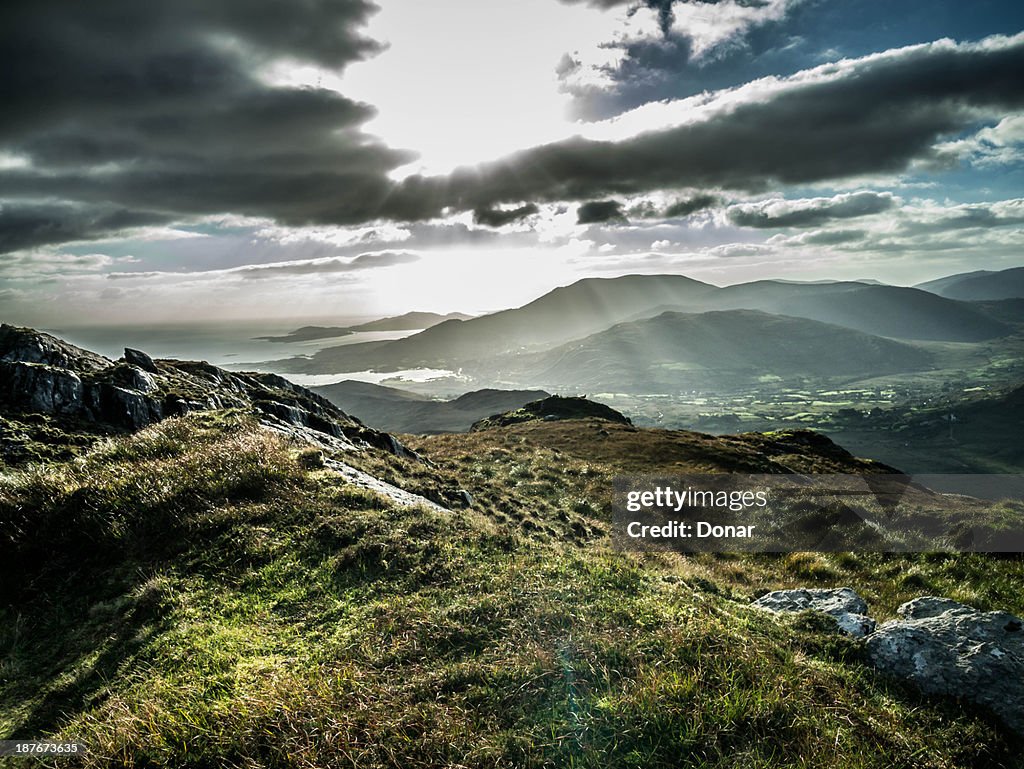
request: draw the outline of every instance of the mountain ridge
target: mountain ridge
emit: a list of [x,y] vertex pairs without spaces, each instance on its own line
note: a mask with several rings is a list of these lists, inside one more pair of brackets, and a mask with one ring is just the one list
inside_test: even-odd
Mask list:
[[583,338],[626,320],[637,319],[665,309],[690,313],[729,310],[755,310],[830,323],[873,335],[900,339],[964,342],[980,341],[1009,334],[1013,329],[976,306],[918,289],[849,281],[830,283],[783,283],[769,280],[719,287],[678,275],[633,275],[616,278],[588,278],[554,290],[525,305],[463,321],[448,321],[404,339],[327,348],[311,356],[273,362],[281,370],[293,373],[328,373],[364,370],[397,370],[408,367],[453,368],[484,363],[496,356],[533,352]]
[[997,271],[982,270],[952,275],[918,284],[917,287],[948,298],[971,301],[990,300],[998,300],[1024,298],[1024,267],[1015,267]]

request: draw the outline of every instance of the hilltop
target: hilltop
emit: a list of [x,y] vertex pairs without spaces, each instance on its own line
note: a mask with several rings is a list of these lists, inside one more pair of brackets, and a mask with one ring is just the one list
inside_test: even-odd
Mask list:
[[919,284],[915,287],[935,293],[944,297],[961,300],[998,300],[1018,298],[1024,298],[1024,266],[998,271],[989,271],[983,270],[953,275]]
[[494,415],[474,423],[471,429],[475,431],[539,420],[550,421],[585,419],[592,418],[619,424],[633,425],[631,421],[625,416],[604,404],[578,397],[570,397],[550,396],[530,402],[517,409]]

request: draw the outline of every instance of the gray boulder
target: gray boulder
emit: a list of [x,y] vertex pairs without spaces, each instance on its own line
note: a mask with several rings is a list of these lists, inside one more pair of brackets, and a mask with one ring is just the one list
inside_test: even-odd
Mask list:
[[124,348],[124,359],[129,364],[137,367],[149,373],[155,374],[159,372],[152,358],[144,352],[130,348]]
[[130,364],[119,368],[115,379],[115,383],[127,389],[135,390],[142,393],[147,394],[152,393],[159,389],[156,381],[152,375],[145,370],[137,366]]
[[924,692],[957,697],[990,709],[1012,730],[1024,735],[1024,632],[1020,618],[1005,612],[982,612],[947,598],[923,597],[904,604],[897,610],[901,618],[883,623],[867,640],[867,651],[872,662],[879,671],[911,682]]
[[833,617],[842,631],[856,637],[866,636],[874,630],[876,622],[867,616],[867,604],[853,589],[844,587],[832,589],[797,589],[773,591],[754,601],[753,606],[775,612],[798,612],[810,610],[823,612]]

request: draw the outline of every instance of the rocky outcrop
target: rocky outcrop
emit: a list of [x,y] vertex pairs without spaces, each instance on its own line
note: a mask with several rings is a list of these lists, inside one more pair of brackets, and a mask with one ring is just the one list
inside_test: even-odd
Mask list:
[[879,671],[911,682],[924,692],[956,697],[988,708],[1013,730],[1024,735],[1024,631],[1021,618],[1004,612],[982,612],[946,598],[922,597],[904,604],[898,609],[899,619],[883,623],[867,640],[867,652],[873,664]]
[[126,362],[147,372],[155,374],[159,372],[152,358],[147,354],[141,351],[130,348],[124,348],[124,357]]
[[1024,736],[1024,620],[1006,612],[983,612],[948,598],[921,597],[901,605],[897,611],[900,618],[877,625],[867,614],[867,603],[850,588],[831,589],[798,589],[774,591],[757,599],[752,606],[774,612],[820,611],[834,617],[840,629],[853,636],[865,639],[865,649],[871,664],[881,673],[910,682],[925,693],[955,697],[991,710],[1011,730]]
[[140,350],[125,349],[124,359],[115,362],[44,333],[4,324],[0,326],[0,407],[12,413],[39,414],[120,429],[137,430],[168,417],[209,409],[239,408],[256,414],[263,422],[283,432],[291,431],[300,440],[313,433],[331,438],[331,446],[353,448],[371,446],[413,459],[417,456],[391,435],[373,430],[341,411],[328,400],[277,375],[261,373],[231,373],[205,362],[163,360],[157,362]]
[[110,361],[100,355],[77,347],[50,335],[30,329],[17,327],[6,324],[0,324],[0,362],[18,362],[43,364],[78,373],[101,371],[110,365]]
[[875,630],[875,621],[867,616],[868,605],[853,589],[844,587],[833,589],[797,589],[773,591],[754,601],[753,605],[758,608],[775,612],[798,612],[810,610],[826,613],[834,618],[841,630],[855,637],[863,637]]
[[21,405],[26,410],[48,414],[69,415],[77,413],[81,408],[85,391],[81,377],[73,371],[38,362],[3,360],[0,364],[0,400]]

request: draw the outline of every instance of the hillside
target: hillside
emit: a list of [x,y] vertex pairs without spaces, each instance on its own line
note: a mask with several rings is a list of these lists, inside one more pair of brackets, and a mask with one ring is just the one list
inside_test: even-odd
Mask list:
[[994,300],[1024,298],[1024,266],[998,271],[977,271],[958,274],[919,284],[915,287],[949,298],[961,300]]
[[441,401],[399,389],[361,382],[347,380],[338,383],[311,388],[344,411],[355,416],[370,426],[391,432],[408,433],[429,433],[466,431],[475,421],[492,414],[511,410],[538,398],[545,397],[547,393],[535,390],[507,390],[487,389],[468,392],[454,399]]
[[838,439],[883,457],[910,472],[947,473],[1005,473],[1017,475],[1024,469],[1024,443],[1020,440],[1024,429],[1024,386],[1018,385],[1007,392],[951,397],[911,409],[894,409],[848,422],[834,431]]
[[805,318],[838,325],[866,333],[903,339],[971,342],[989,339],[1006,334],[1010,329],[972,305],[947,299],[918,289],[856,283],[812,284],[781,284],[772,280],[725,287],[715,298],[715,309],[753,309]]
[[672,392],[682,389],[743,387],[769,376],[784,381],[798,381],[805,377],[838,378],[863,376],[865,371],[878,375],[929,368],[930,355],[912,346],[812,320],[742,310],[687,314],[667,312],[653,318],[616,325],[610,329],[522,361],[521,367],[507,374],[552,386],[621,392]]
[[[833,618],[815,613],[773,614],[750,604],[774,588],[850,586],[864,597],[879,620],[920,595],[948,596],[984,609],[1024,612],[1024,560],[973,553],[890,554],[855,552],[683,556],[622,551],[612,545],[609,489],[620,474],[685,472],[846,473],[899,481],[890,468],[855,456],[809,430],[725,436],[636,428],[615,412],[563,398],[572,419],[547,419],[547,407],[469,433],[413,437],[408,451],[382,439],[357,440],[367,428],[300,387],[224,373],[206,364],[147,360],[134,350],[115,363],[34,332],[5,327],[4,364],[42,376],[1,402],[2,416],[29,424],[44,416],[53,438],[68,425],[95,437],[71,461],[49,458],[0,472],[0,738],[76,739],[88,752],[60,758],[60,766],[236,767],[293,769],[329,766],[692,767],[1007,767],[1018,761],[1020,737],[987,707],[929,694],[872,668],[864,641],[841,633]],[[40,413],[43,383],[80,370],[83,387],[101,387],[125,366],[193,386],[210,400],[137,429],[110,423],[106,412]],[[999,521],[1024,513],[1016,502],[993,506],[922,491],[929,516]],[[260,408],[262,388],[287,402],[291,421]],[[345,439],[309,427],[302,411],[327,417]],[[15,766],[38,766],[34,758],[12,759]]]
[[745,309],[810,319],[880,336],[914,340],[973,342],[1000,337],[1013,330],[972,303],[954,301],[919,289],[850,282],[798,283],[765,280],[720,288],[677,275],[634,275],[608,279],[589,278],[553,291],[524,306],[464,321],[449,321],[400,340],[340,346],[319,351],[310,358],[294,358],[273,363],[275,370],[296,373],[327,373],[364,370],[393,370],[418,367],[445,368],[470,367],[484,375],[492,371],[495,356],[542,351],[605,330],[618,323],[651,317],[667,310],[690,313]]

